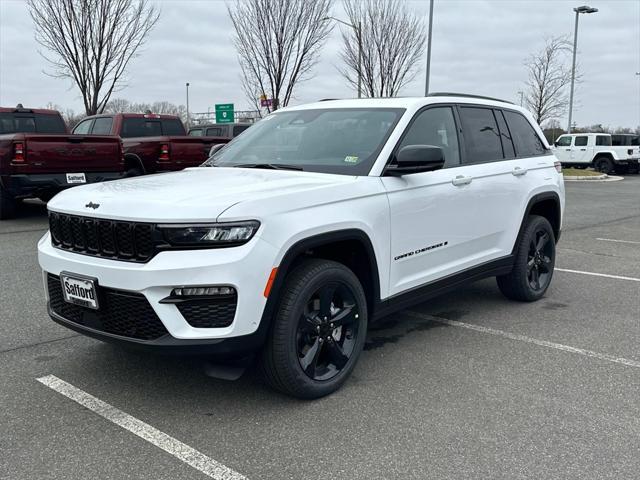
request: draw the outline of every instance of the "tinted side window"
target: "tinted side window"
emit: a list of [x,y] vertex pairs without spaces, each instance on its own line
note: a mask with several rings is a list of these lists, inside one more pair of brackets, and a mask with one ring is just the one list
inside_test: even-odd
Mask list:
[[191,136],[203,136],[203,130],[201,129],[193,129],[189,131],[188,135]]
[[179,119],[161,119],[162,127],[162,134],[168,136],[182,136],[186,135],[184,127],[182,123]]
[[124,118],[122,126],[121,137],[125,138],[136,137],[140,137],[161,136],[162,134],[160,121],[154,120],[148,120],[144,118]]
[[494,161],[503,159],[503,154],[499,130],[492,110],[487,108],[467,107],[462,107],[460,110],[464,131],[464,137],[466,152],[466,163],[476,163],[481,162]]
[[224,135],[223,132],[223,128],[219,127],[212,127],[214,128],[209,128],[208,127],[206,136],[214,136],[219,137]]
[[516,150],[517,157],[527,157],[545,154],[547,150],[545,146],[542,142],[536,131],[525,117],[520,113],[508,111],[504,111],[505,118],[512,134]]
[[34,117],[10,113],[0,113],[0,133],[27,133],[36,131],[36,126]]
[[445,160],[445,167],[458,165],[460,161],[459,149],[457,131],[455,122],[453,112],[451,107],[438,107],[428,109],[418,114],[410,126],[400,144],[399,149],[409,145],[434,145],[442,148]]
[[588,137],[586,136],[577,136],[575,137],[574,146],[587,146],[588,141]]
[[36,131],[39,133],[58,134],[62,134],[67,133],[66,127],[61,117],[57,115],[49,114],[36,114],[35,117]]
[[564,136],[560,138],[556,141],[556,145],[560,147],[570,147],[572,138],[571,136]]
[[608,136],[601,135],[597,135],[599,136],[596,136],[596,145],[599,146],[610,146],[612,143],[612,138]]
[[111,117],[103,117],[95,119],[95,121],[92,129],[92,133],[98,135],[110,135],[113,121]]
[[249,128],[249,125],[237,125],[233,127],[233,137],[237,136],[248,128]]
[[74,128],[73,133],[76,134],[88,134],[90,130],[94,120],[93,119],[89,119],[81,122]]
[[504,155],[505,158],[509,159],[515,157],[515,152],[512,138],[503,115],[501,111],[497,110],[494,110],[495,115],[497,120],[501,137]]

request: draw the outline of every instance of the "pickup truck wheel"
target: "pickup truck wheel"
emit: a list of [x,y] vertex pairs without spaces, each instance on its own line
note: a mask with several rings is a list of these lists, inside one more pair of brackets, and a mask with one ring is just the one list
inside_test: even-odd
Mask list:
[[9,194],[0,186],[0,220],[3,220],[12,218],[15,216],[16,206],[17,202],[15,198]]
[[613,172],[613,163],[610,158],[599,156],[594,161],[594,166],[596,171],[606,174],[609,174]]
[[550,284],[553,274],[555,262],[555,237],[552,227],[546,218],[540,216],[532,215],[528,219],[522,235],[518,240],[513,269],[509,274],[497,277],[497,283],[500,290],[506,297],[514,300],[531,302],[540,299],[544,294]]
[[358,279],[353,272],[340,263],[327,260],[314,259],[303,262],[286,279],[277,314],[273,321],[272,330],[264,350],[261,365],[264,377],[271,386],[284,393],[300,398],[310,399],[322,397],[338,389],[346,380],[352,371],[364,346],[367,327],[367,306],[364,291]]
[[138,168],[131,168],[126,171],[124,176],[127,178],[132,177],[140,176],[143,174],[141,170]]

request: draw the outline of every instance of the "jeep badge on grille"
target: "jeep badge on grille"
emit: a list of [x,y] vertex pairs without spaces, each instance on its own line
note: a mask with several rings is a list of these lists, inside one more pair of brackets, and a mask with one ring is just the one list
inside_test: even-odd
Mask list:
[[85,205],[85,208],[91,208],[95,210],[95,209],[99,208],[100,204],[96,204],[90,201],[89,203]]

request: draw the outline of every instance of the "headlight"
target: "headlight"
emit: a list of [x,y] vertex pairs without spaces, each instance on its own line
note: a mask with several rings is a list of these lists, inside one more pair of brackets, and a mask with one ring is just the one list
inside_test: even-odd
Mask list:
[[158,227],[163,233],[165,240],[172,245],[179,246],[234,246],[243,244],[249,241],[258,229],[261,224],[257,221],[247,221],[236,223],[200,224],[186,225],[159,225]]

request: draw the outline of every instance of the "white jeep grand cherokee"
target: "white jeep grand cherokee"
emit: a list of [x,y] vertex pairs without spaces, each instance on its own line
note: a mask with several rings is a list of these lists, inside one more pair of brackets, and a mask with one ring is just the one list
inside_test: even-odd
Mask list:
[[293,396],[315,398],[337,390],[353,370],[363,347],[368,325],[381,317],[483,277],[496,276],[499,289],[509,298],[524,301],[539,300],[551,282],[564,205],[564,186],[558,163],[530,114],[513,104],[488,98],[451,94],[434,94],[427,97],[328,101],[278,110],[235,139],[200,168],[79,187],[62,192],[49,203],[50,231],[39,242],[39,262],[43,269],[50,315],[59,324],[102,340],[176,351],[193,347],[224,360],[255,354],[270,385]]

